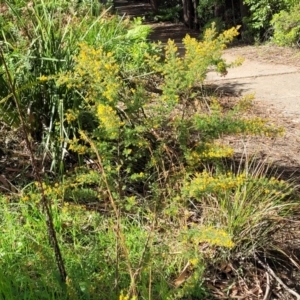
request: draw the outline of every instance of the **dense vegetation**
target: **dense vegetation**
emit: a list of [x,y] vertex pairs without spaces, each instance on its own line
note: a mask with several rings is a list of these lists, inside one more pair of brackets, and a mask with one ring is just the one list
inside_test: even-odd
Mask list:
[[198,0],[184,0],[182,1],[170,0],[164,1],[151,1],[153,7],[157,7],[154,11],[154,19],[159,20],[182,20],[190,27],[204,29],[210,27],[213,21],[215,23],[218,30],[221,31],[237,25],[243,25],[241,30],[243,40],[247,42],[258,42],[272,40],[276,43],[282,46],[289,46],[296,45],[300,38],[299,23],[299,1],[295,0],[207,0],[200,1]]
[[232,28],[218,35],[215,26],[207,29],[201,42],[186,35],[184,40],[185,54],[181,57],[176,46],[171,40],[164,48],[146,41],[151,28],[142,24],[140,19],[128,20],[113,15],[96,1],[73,2],[62,0],[45,1],[41,0],[27,1],[3,1],[1,5],[0,94],[1,122],[11,129],[16,128],[21,131],[30,159],[34,180],[28,180],[19,176],[12,182],[16,188],[13,193],[3,192],[0,197],[0,262],[0,298],[5,299],[201,299],[210,295],[204,283],[204,275],[210,267],[229,260],[263,253],[265,257],[272,251],[285,251],[274,243],[273,236],[281,221],[297,212],[298,204],[294,201],[292,184],[267,175],[266,167],[247,160],[234,169],[229,162],[233,157],[233,150],[219,141],[220,137],[227,135],[263,135],[274,138],[283,132],[265,119],[247,117],[247,110],[253,105],[251,96],[242,99],[230,109],[225,109],[217,98],[209,94],[204,85],[204,80],[209,69],[213,68],[222,74],[240,61],[228,65],[221,57],[222,51],[238,34],[238,28]]

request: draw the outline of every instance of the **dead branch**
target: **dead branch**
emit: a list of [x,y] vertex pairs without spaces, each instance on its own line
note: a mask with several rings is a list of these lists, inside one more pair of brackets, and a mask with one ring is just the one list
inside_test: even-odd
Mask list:
[[260,265],[265,268],[270,275],[283,287],[286,291],[296,297],[297,300],[300,300],[300,295],[296,292],[288,287],[275,273],[268,264],[264,263],[255,255],[255,258]]

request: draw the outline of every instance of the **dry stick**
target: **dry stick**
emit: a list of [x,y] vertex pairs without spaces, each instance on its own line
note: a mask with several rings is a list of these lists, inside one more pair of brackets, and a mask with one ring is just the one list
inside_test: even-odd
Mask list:
[[107,189],[108,197],[113,208],[116,217],[117,225],[117,234],[120,239],[120,245],[122,248],[126,261],[131,281],[131,282],[128,294],[129,298],[132,296],[136,296],[136,286],[135,277],[136,277],[135,273],[134,273],[130,262],[129,255],[126,245],[125,238],[122,232],[121,228],[121,224],[119,211],[115,202],[108,183],[106,173],[104,169],[100,155],[98,150],[92,140],[89,139],[86,134],[82,131],[80,131],[80,133],[81,137],[87,141],[91,146],[95,153],[97,157],[98,163],[99,168],[101,171],[106,188]]
[[116,260],[115,277],[115,287],[118,294],[119,294],[119,254],[120,250],[119,249],[119,245],[118,236],[116,236],[116,243],[115,247],[116,251]]
[[268,272],[264,273],[266,274],[266,278],[267,280],[265,294],[263,300],[268,300],[270,295],[270,281],[269,274]]
[[151,297],[152,293],[152,268],[150,265],[149,273],[149,277],[148,292],[148,300],[152,300],[152,295]]
[[30,141],[29,142],[27,127],[23,117],[21,111],[13,82],[6,63],[1,45],[0,43],[0,53],[3,63],[8,79],[9,88],[11,89],[12,94],[17,110],[20,120],[22,129],[24,133],[26,145],[29,151],[32,166],[34,175],[38,183],[41,196],[41,203],[44,210],[46,214],[46,222],[48,231],[48,235],[51,245],[54,250],[56,261],[60,274],[62,282],[66,282],[67,275],[59,245],[57,239],[52,217],[48,201],[46,197],[42,183],[42,181],[36,162]]
[[151,229],[147,237],[147,239],[144,245],[144,248],[141,256],[139,262],[138,266],[134,274],[134,276],[136,279],[139,274],[142,268],[142,266],[146,252],[147,249],[149,245],[151,239],[151,235],[154,230],[155,223],[155,219],[154,219]]
[[269,265],[265,264],[255,255],[255,257],[259,264],[264,267],[273,278],[288,292],[294,296],[295,296],[297,300],[300,300],[300,295],[298,293],[291,289],[285,284],[283,282],[275,273],[270,267]]

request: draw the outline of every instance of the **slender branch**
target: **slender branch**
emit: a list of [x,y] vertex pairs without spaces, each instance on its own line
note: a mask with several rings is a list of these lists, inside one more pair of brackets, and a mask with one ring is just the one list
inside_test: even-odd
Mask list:
[[95,153],[98,161],[98,165],[100,170],[102,174],[103,180],[106,187],[107,192],[110,202],[115,214],[117,224],[116,225],[117,229],[116,230],[118,238],[119,236],[120,242],[120,246],[122,247],[123,253],[126,259],[127,266],[131,281],[131,282],[128,294],[129,298],[133,297],[131,296],[136,296],[137,292],[136,291],[136,282],[135,280],[136,276],[131,265],[128,251],[124,234],[123,234],[121,226],[121,220],[119,211],[112,194],[105,170],[103,166],[102,160],[98,150],[95,145],[93,141],[82,131],[80,131],[80,134],[82,138],[88,142]]
[[270,277],[268,272],[264,273],[266,274],[266,278],[267,280],[265,294],[263,300],[268,300],[270,295]]
[[24,133],[25,142],[27,147],[29,151],[30,159],[32,165],[34,176],[38,184],[41,196],[41,204],[46,216],[46,222],[48,231],[48,235],[50,243],[54,250],[56,261],[60,274],[62,282],[66,282],[67,276],[62,256],[58,242],[51,212],[50,206],[45,193],[42,183],[42,179],[35,159],[34,154],[31,143],[28,136],[28,129],[21,110],[19,103],[18,98],[12,78],[7,65],[5,59],[2,47],[0,46],[0,56],[2,60],[8,80],[8,84],[12,94],[17,110],[19,118],[21,123],[21,127]]
[[297,300],[300,300],[300,295],[296,292],[288,287],[275,273],[270,267],[269,265],[264,263],[255,255],[255,258],[261,266],[263,266],[272,277],[288,292],[294,296],[295,296]]

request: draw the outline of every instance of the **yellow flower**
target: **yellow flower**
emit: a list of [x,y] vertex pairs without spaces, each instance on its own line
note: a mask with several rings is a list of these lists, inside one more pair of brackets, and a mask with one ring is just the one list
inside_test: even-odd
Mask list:
[[20,199],[24,202],[27,202],[29,199],[29,197],[27,196],[25,196]]
[[38,78],[38,79],[43,82],[47,81],[48,79],[48,77],[44,75],[43,75]]
[[189,260],[190,264],[194,266],[198,264],[199,260],[198,258],[193,258],[195,259],[191,259]]
[[119,118],[116,112],[111,106],[102,104],[99,104],[97,108],[97,114],[98,118],[101,122],[101,126],[105,128],[105,130],[109,133],[111,138],[116,138],[118,134],[121,123]]
[[119,300],[130,300],[128,295],[124,295],[122,290],[121,293],[119,297]]

